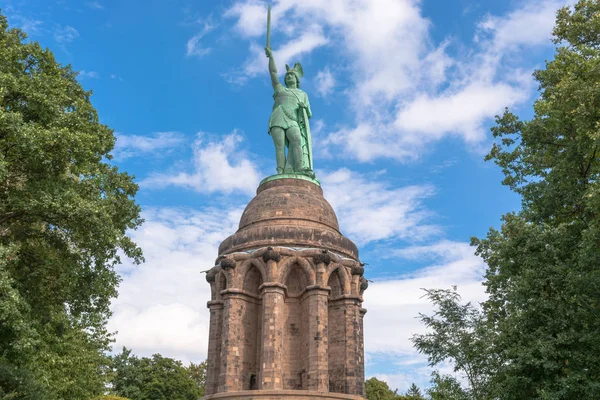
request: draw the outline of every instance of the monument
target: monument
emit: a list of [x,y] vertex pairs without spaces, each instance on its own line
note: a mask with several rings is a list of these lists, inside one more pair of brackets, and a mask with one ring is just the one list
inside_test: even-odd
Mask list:
[[205,276],[211,287],[208,365],[204,399],[272,399],[364,399],[364,371],[363,318],[366,310],[362,308],[363,292],[368,286],[355,244],[340,233],[337,218],[314,175],[309,121],[311,113],[308,97],[299,87],[303,72],[299,63],[292,67],[286,66],[285,87],[279,82],[270,44],[270,12],[269,8],[266,51],[274,93],[274,104],[269,123],[269,131],[275,146],[277,174],[266,178],[261,182],[254,197],[243,212],[238,231],[220,244],[215,265]]

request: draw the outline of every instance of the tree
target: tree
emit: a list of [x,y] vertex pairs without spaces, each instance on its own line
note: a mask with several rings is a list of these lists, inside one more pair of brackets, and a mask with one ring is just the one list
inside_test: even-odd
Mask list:
[[191,363],[187,368],[190,376],[200,390],[200,396],[204,396],[205,386],[206,382],[207,362],[206,360],[198,364]]
[[600,399],[600,263],[600,72],[600,3],[592,0],[581,0],[573,7],[559,10],[554,31],[554,42],[558,45],[554,61],[546,62],[546,68],[535,72],[534,76],[539,83],[540,97],[534,104],[534,117],[528,121],[522,121],[507,110],[497,121],[492,133],[500,140],[486,157],[502,167],[505,177],[503,183],[522,196],[522,211],[504,215],[501,230],[491,229],[485,239],[473,239],[473,243],[488,265],[485,284],[490,298],[484,304],[486,317],[495,334],[492,351],[501,356],[502,362],[493,378],[494,396],[499,399]]
[[111,336],[105,329],[111,298],[116,296],[119,279],[113,266],[120,262],[119,253],[141,262],[141,251],[125,234],[128,229],[135,229],[141,222],[138,205],[132,200],[138,188],[132,178],[108,163],[115,139],[111,129],[99,123],[97,114],[90,101],[90,94],[79,85],[72,67],[60,65],[48,49],[42,49],[37,42],[25,43],[26,35],[18,29],[9,29],[6,18],[0,14],[0,148],[0,368],[6,372],[1,379],[8,379],[0,391],[15,398],[58,399],[88,399],[103,392],[108,359],[103,353],[109,349]]
[[428,397],[432,400],[471,400],[471,398],[466,391],[462,388],[460,384],[454,377],[447,375],[440,375],[438,371],[433,371],[431,382],[432,386],[427,391]]
[[470,303],[462,304],[460,296],[455,289],[445,290],[440,289],[426,290],[426,295],[435,307],[433,315],[419,314],[422,323],[429,329],[426,334],[414,335],[411,339],[419,352],[426,354],[430,365],[435,366],[446,360],[453,362],[455,372],[459,372],[465,376],[469,385],[468,392],[473,399],[480,400],[488,398],[490,376],[495,373],[498,360],[491,348],[492,331],[488,327],[486,320],[477,308]]
[[131,354],[131,350],[124,348],[122,352],[113,358],[114,375],[112,385],[114,394],[136,400],[196,400],[203,395],[191,371],[184,367],[180,361],[164,357],[159,354],[155,354],[150,358],[145,357],[139,358]]
[[398,396],[395,391],[391,390],[386,382],[379,380],[373,377],[365,381],[366,393],[366,398],[369,400],[401,400],[401,397]]
[[420,390],[416,385],[416,384],[412,383],[405,395],[404,398],[407,400],[424,400],[424,398]]

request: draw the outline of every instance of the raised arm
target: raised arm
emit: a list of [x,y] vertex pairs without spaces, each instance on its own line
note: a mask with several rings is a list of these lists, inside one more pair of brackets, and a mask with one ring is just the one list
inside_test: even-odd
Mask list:
[[276,86],[280,85],[280,84],[277,73],[276,65],[273,57],[272,50],[268,47],[266,47],[265,50],[266,55],[269,59],[269,71],[272,83],[273,88],[276,89]]

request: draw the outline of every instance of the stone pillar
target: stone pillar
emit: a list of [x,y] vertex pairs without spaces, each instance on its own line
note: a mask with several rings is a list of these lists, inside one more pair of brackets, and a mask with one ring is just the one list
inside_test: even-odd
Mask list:
[[307,297],[309,314],[308,319],[308,343],[309,347],[308,364],[308,390],[314,391],[325,392],[329,392],[328,355],[328,297],[330,289],[316,285],[307,288]]
[[272,282],[261,285],[263,310],[262,327],[263,340],[262,347],[262,360],[259,377],[259,389],[263,390],[278,389],[283,388],[282,375],[283,328],[283,310],[285,298],[284,286],[278,283]]
[[226,291],[222,292],[224,304],[223,311],[223,324],[221,340],[221,362],[219,380],[218,392],[237,391],[242,390],[241,371],[241,366],[240,349],[244,345],[242,327],[241,315],[244,304],[242,299],[238,293]]
[[360,322],[359,345],[359,349],[358,349],[360,357],[360,361],[358,365],[359,378],[361,383],[360,392],[356,394],[358,394],[364,397],[366,396],[366,392],[364,374],[364,315],[366,314],[367,310],[361,307],[359,311],[360,313]]
[[206,395],[217,393],[218,389],[219,379],[221,344],[220,337],[221,337],[223,306],[223,301],[217,300],[213,300],[208,302],[207,306],[210,310],[209,341],[209,345],[207,359],[208,366],[206,379],[205,392]]
[[356,298],[347,298],[343,300],[343,306],[345,311],[346,335],[346,385],[346,394],[362,394],[362,388],[364,384],[362,381],[363,378],[360,370],[359,361],[362,360],[362,354],[360,350],[362,338],[361,337],[362,333],[360,329],[360,324],[361,320],[360,313],[360,301]]

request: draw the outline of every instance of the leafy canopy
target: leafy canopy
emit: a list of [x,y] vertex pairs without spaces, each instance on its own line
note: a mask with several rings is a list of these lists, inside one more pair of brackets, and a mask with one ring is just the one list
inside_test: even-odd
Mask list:
[[51,51],[43,48],[36,42],[26,42],[26,35],[18,29],[9,29],[6,18],[0,14],[0,148],[0,367],[4,372],[0,393],[20,398],[53,399],[71,399],[90,398],[103,391],[107,361],[103,353],[108,349],[111,337],[105,330],[110,300],[117,295],[118,277],[114,270],[121,254],[141,262],[141,251],[125,234],[128,229],[134,229],[141,223],[139,206],[132,200],[138,188],[132,178],[106,162],[115,140],[112,130],[99,122],[97,114],[90,101],[91,92],[86,92],[76,80],[76,71],[57,63]]
[[112,387],[115,394],[135,400],[196,400],[203,395],[204,388],[199,386],[195,373],[198,365],[194,365],[191,370],[183,366],[180,361],[164,357],[159,354],[155,354],[150,358],[145,357],[139,358],[131,354],[131,350],[124,348],[122,352],[113,358],[114,377],[112,383]]
[[433,316],[421,316],[424,323],[431,328],[430,333],[414,337],[417,348],[428,356],[432,365],[448,359],[467,377],[469,388],[464,391],[454,380],[433,376],[438,386],[428,394],[440,398],[441,390],[453,393],[451,398],[496,399],[598,399],[600,395],[600,231],[600,3],[592,0],[580,0],[576,5],[558,10],[553,40],[557,45],[555,58],[533,74],[539,83],[540,97],[535,101],[533,119],[524,122],[508,110],[497,119],[492,131],[498,141],[485,159],[495,161],[504,173],[503,183],[522,197],[522,210],[504,215],[501,230],[491,229],[484,239],[473,238],[472,243],[488,265],[484,282],[489,296],[481,313],[473,306],[461,304],[457,295],[449,291],[431,291],[427,293],[438,309]]
[[505,174],[504,183],[522,196],[522,211],[505,215],[501,231],[491,230],[484,240],[472,240],[488,265],[485,284],[490,297],[484,306],[490,324],[496,331],[494,349],[503,361],[493,380],[495,394],[498,398],[563,399],[600,399],[600,304],[600,218],[600,184],[599,180],[600,166],[600,2],[581,0],[572,8],[563,8],[558,12],[553,41],[558,45],[556,57],[534,75],[540,85],[540,97],[534,104],[535,115],[531,121],[522,121],[508,111],[498,119],[492,134],[500,140],[487,157],[500,166]]
[[[478,308],[469,303],[462,304],[460,296],[455,289],[445,290],[440,289],[426,290],[426,296],[435,308],[432,315],[419,314],[420,320],[428,329],[427,333],[414,335],[411,339],[419,352],[427,355],[429,364],[435,366],[445,361],[451,361],[454,365],[454,371],[459,373],[467,379],[469,390],[462,390],[464,394],[475,400],[488,399],[489,390],[487,386],[490,376],[495,372],[498,361],[491,347],[492,337],[485,320]],[[432,383],[440,388],[436,390],[437,396],[441,396],[440,392],[447,392],[455,387],[450,377],[442,377],[435,372],[432,376]]]

